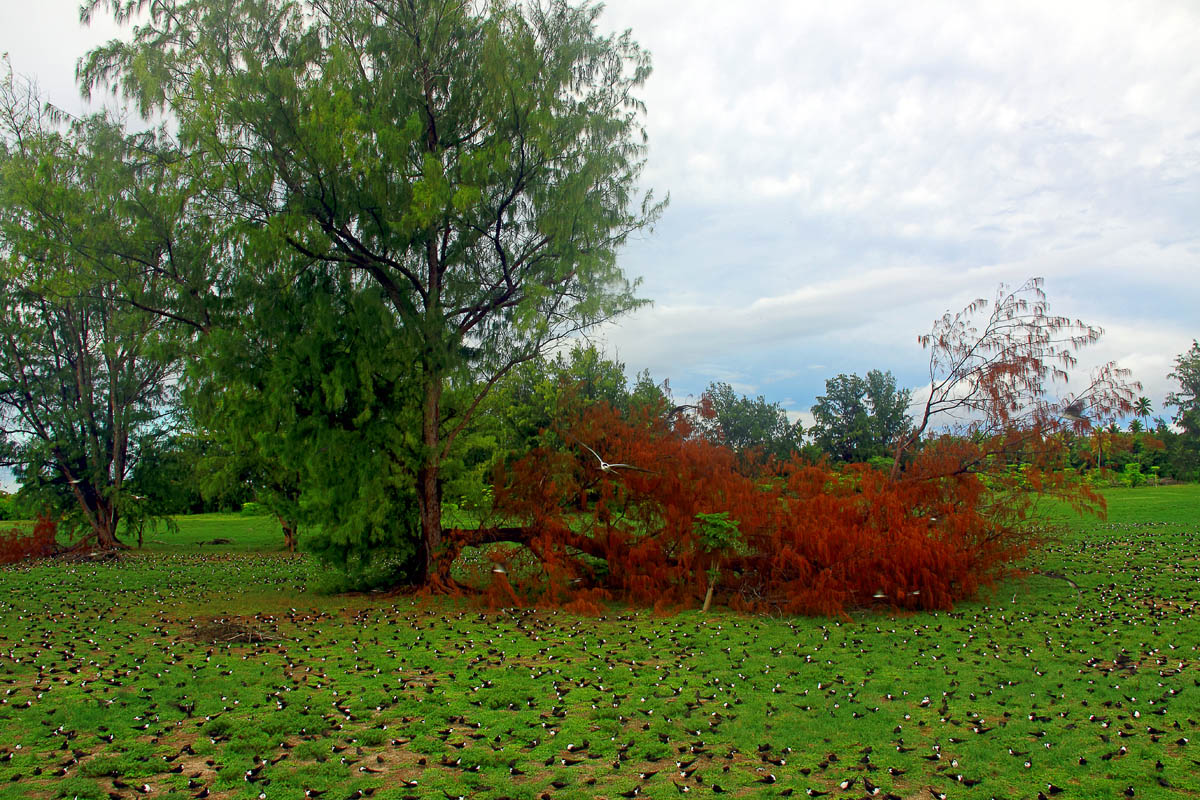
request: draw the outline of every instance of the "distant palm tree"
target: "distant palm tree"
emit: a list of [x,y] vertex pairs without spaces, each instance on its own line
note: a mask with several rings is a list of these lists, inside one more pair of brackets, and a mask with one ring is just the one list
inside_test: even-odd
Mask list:
[[1136,416],[1143,421],[1143,426],[1153,410],[1149,398],[1143,396],[1139,396],[1133,405],[1133,410]]
[[1143,432],[1143,424],[1139,419],[1135,419],[1129,423],[1129,432],[1136,434]]

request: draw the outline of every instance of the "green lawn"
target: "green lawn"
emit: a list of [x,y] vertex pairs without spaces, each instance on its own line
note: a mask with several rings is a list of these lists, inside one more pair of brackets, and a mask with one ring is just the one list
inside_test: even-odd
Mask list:
[[[1109,488],[1101,492],[1107,503],[1107,523],[1143,522],[1195,524],[1200,516],[1200,484],[1175,484],[1166,486],[1130,488]],[[1078,530],[1087,530],[1089,521],[1076,518],[1065,505],[1052,505],[1045,509],[1045,517],[1068,523]]]
[[451,602],[357,596],[323,597],[305,591],[317,570],[305,556],[288,556],[273,518],[218,514],[181,519],[178,534],[152,533],[146,550],[115,564],[36,565],[0,569],[0,798],[180,796],[302,798],[306,789],[327,800],[456,796],[529,798],[710,796],[773,797],[828,792],[830,798],[878,797],[1035,798],[1040,791],[1063,798],[1154,797],[1200,797],[1200,486],[1109,491],[1109,520],[1078,520],[1035,561],[1077,583],[1033,573],[950,613],[856,616],[850,619],[778,619],[686,612],[666,617],[620,608],[597,620],[554,611],[484,612]]

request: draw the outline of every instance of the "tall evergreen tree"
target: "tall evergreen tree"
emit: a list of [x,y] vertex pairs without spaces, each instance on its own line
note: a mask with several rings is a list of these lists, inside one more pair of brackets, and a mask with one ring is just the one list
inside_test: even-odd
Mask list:
[[164,245],[161,224],[182,214],[172,160],[153,131],[130,137],[105,115],[66,122],[47,110],[33,91],[9,76],[0,87],[0,248],[5,256],[0,268],[0,448],[29,491],[101,547],[116,547],[121,523],[137,524],[149,511],[127,484],[139,458],[161,445],[171,423],[175,379],[185,333],[173,319],[137,307],[122,277],[140,272],[138,298],[160,293],[173,256]]
[[818,397],[812,409],[814,423],[811,433],[816,444],[834,459],[846,462],[863,461],[889,453],[898,441],[909,433],[913,425],[907,411],[910,400],[910,390],[898,390],[895,378],[890,371],[870,370],[866,378],[842,374],[826,381],[826,394]]
[[762,396],[755,398],[737,394],[728,383],[714,381],[704,392],[712,418],[701,416],[698,420],[699,429],[711,442],[729,447],[740,455],[743,462],[770,457],[786,459],[800,447],[803,430],[801,424],[790,422],[781,405],[769,402]]
[[457,0],[133,0],[90,0],[87,14],[110,10],[118,20],[138,19],[130,41],[115,41],[91,53],[81,70],[85,87],[117,87],[146,111],[165,108],[177,122],[182,146],[204,156],[196,175],[243,225],[240,268],[245,274],[301,256],[304,270],[320,270],[372,286],[400,326],[418,393],[419,447],[413,464],[421,530],[416,581],[429,574],[441,539],[440,467],[489,388],[515,366],[536,356],[559,340],[638,306],[631,283],[616,265],[616,252],[629,234],[650,225],[662,207],[635,190],[645,151],[641,104],[634,93],[649,74],[649,57],[628,37],[597,34],[598,6],[574,7],[560,0],[523,6],[501,0],[479,4]]
[[1194,480],[1200,477],[1200,341],[1194,340],[1189,349],[1175,358],[1175,367],[1168,376],[1178,382],[1179,389],[1168,394],[1164,405],[1176,409],[1172,419],[1181,430],[1181,434],[1172,441],[1171,456],[1172,469],[1178,477]]

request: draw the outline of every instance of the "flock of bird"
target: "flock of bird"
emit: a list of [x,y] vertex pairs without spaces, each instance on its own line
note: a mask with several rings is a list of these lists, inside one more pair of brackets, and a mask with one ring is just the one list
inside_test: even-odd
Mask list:
[[950,612],[837,620],[617,613],[598,619],[530,609],[482,612],[435,602],[372,603],[371,598],[319,599],[301,595],[295,560],[213,555],[131,557],[118,564],[26,567],[0,570],[0,783],[37,798],[86,781],[112,800],[169,794],[197,798],[485,798],[658,797],[727,794],[747,797],[912,798],[1187,797],[1200,793],[1200,575],[1200,531],[1169,526],[1101,527],[1088,538],[1056,545],[1045,554],[1050,564],[1071,574],[1079,589],[1034,575],[1012,592]]

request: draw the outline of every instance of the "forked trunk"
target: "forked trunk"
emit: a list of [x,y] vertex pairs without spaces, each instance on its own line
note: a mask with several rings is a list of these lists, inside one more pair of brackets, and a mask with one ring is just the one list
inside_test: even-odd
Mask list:
[[81,547],[94,539],[96,548],[105,550],[128,547],[117,539],[116,535],[119,519],[119,513],[114,504],[107,500],[101,492],[84,482],[74,478],[71,483],[74,496],[89,526],[90,531],[71,547]]
[[115,512],[102,506],[94,511],[89,520],[91,529],[90,535],[84,538],[85,543],[88,539],[94,539],[96,548],[104,550],[117,549],[126,549],[127,545],[119,541],[116,535],[117,521],[117,516]]

